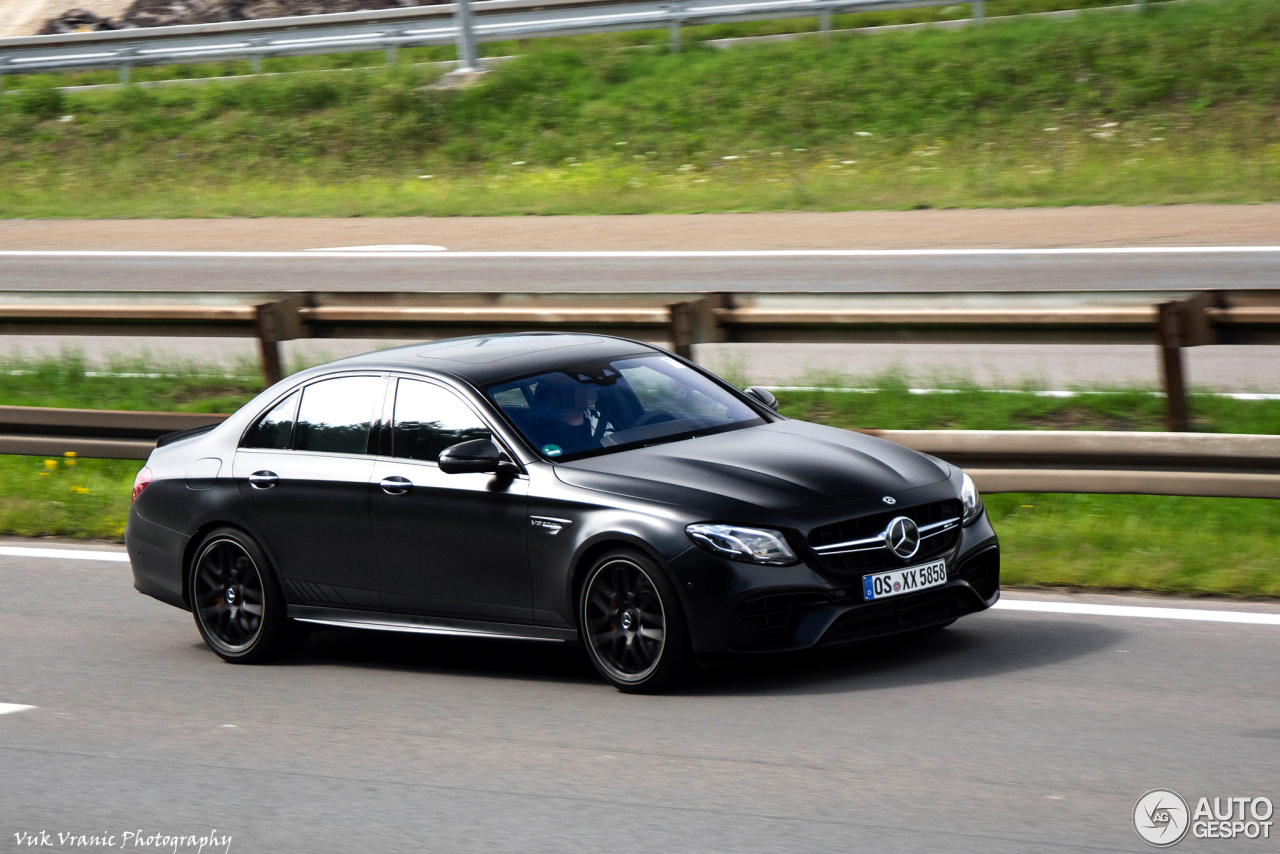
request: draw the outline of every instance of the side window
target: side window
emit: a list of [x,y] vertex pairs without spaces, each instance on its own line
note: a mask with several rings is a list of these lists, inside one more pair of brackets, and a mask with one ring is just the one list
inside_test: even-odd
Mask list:
[[457,395],[441,387],[425,382],[401,379],[398,384],[394,410],[393,433],[393,453],[395,457],[435,462],[445,448],[461,442],[479,438],[491,438],[491,431]]
[[382,380],[378,377],[344,377],[317,382],[303,389],[294,438],[294,449],[301,451],[358,454],[366,453],[375,404],[380,398]]
[[274,407],[249,430],[242,441],[241,447],[246,448],[275,449],[288,449],[294,422],[294,417],[300,395],[295,391]]

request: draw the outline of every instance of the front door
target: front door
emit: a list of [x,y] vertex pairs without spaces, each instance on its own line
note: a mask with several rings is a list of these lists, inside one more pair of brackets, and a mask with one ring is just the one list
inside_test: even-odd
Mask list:
[[369,508],[374,458],[367,453],[374,414],[381,406],[385,379],[380,376],[345,376],[311,383],[280,402],[248,431],[234,460],[233,474],[253,517],[261,527],[290,602],[345,608],[377,608],[379,603],[379,587]]
[[374,466],[371,515],[379,562],[383,609],[388,611],[519,622],[532,622],[532,594],[526,546],[528,480],[524,475],[444,474],[435,463],[440,451],[452,444],[477,438],[492,438],[491,430],[468,403],[450,388],[431,382],[401,377],[395,393],[390,456],[378,458]]

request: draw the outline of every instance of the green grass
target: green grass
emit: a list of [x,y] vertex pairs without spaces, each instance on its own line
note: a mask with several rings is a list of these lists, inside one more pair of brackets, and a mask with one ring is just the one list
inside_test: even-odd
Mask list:
[[144,358],[117,359],[104,366],[91,365],[76,354],[54,358],[26,359],[17,358],[0,359],[0,405],[132,410],[136,411],[233,412],[261,390],[262,384],[255,365],[245,363],[231,372],[188,364],[159,364]]
[[[1008,585],[1151,591],[1178,594],[1280,597],[1280,511],[1275,501],[1144,496],[999,494],[986,496],[986,504],[1003,543],[1004,579]],[[890,375],[861,380],[826,378],[833,385],[882,388],[874,393],[778,392],[783,414],[844,427],[1006,429],[1159,429],[1162,401],[1143,390],[1052,399],[1028,393],[996,393],[958,384],[951,394],[912,395],[901,378]],[[123,362],[112,366],[112,373],[155,373],[163,376],[86,376],[84,361],[70,355],[59,359],[11,360],[0,369],[0,405],[43,405],[231,412],[258,391],[258,381],[185,366]],[[0,456],[0,534],[121,539],[128,508],[130,484],[140,462]],[[1192,395],[1197,430],[1280,434],[1280,401],[1247,401]],[[234,372],[252,378],[251,365]]]
[[0,216],[148,216],[594,213],[1268,201],[1280,197],[1280,0],[1232,0],[1157,6],[1147,15],[1092,15],[1069,21],[1022,20],[952,31],[935,30],[770,44],[725,51],[602,50],[598,41],[521,45],[522,55],[463,92],[425,89],[435,72],[417,68],[295,75],[244,82],[65,95],[42,87],[0,99]]
[[0,534],[25,537],[58,536],[122,541],[133,479],[142,463],[133,461],[65,458],[49,459],[0,455]]
[[[815,391],[779,391],[780,412],[790,417],[847,428],[1020,430],[1025,429],[1080,430],[1163,430],[1164,399],[1144,389],[1079,391],[1073,398],[1042,397],[1032,392],[1018,393],[995,392],[971,387],[950,388],[949,393],[915,394],[899,379],[883,376],[865,384],[880,389],[873,393],[846,393]],[[1280,400],[1242,401],[1206,394],[1190,394],[1191,427],[1196,432],[1280,433]]]
[[1173,594],[1280,597],[1280,509],[1273,499],[1217,499],[1152,496],[1003,494],[984,497],[1002,546],[1002,581],[1013,586],[1025,586],[1150,591]]

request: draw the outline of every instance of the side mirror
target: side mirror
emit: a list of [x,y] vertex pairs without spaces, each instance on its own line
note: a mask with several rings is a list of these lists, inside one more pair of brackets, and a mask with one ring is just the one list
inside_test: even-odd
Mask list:
[[491,439],[476,439],[467,441],[448,447],[439,454],[438,465],[441,471],[448,474],[515,472],[515,467]]
[[744,393],[751,397],[771,410],[776,412],[778,408],[778,403],[776,397],[768,390],[762,387],[749,387]]

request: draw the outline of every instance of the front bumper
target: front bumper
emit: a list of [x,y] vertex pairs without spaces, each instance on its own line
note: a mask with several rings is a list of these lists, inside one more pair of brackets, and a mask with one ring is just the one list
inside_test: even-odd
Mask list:
[[791,567],[763,567],[720,559],[695,548],[682,555],[671,567],[682,583],[694,652],[704,659],[745,654],[782,652],[850,642],[947,623],[959,617],[987,609],[999,599],[999,544],[985,512],[976,522],[964,528],[953,550],[946,555],[948,579],[944,585],[883,600],[865,601],[862,591],[862,572],[836,572],[804,564]]

